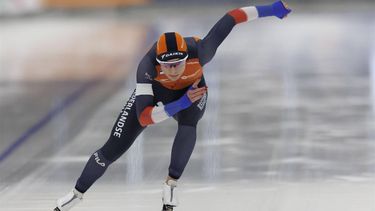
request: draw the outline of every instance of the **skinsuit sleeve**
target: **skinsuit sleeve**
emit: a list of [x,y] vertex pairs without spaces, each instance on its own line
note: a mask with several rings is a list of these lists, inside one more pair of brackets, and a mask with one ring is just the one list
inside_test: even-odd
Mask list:
[[262,17],[275,16],[281,19],[287,16],[291,11],[284,2],[278,1],[270,5],[258,6],[253,6],[238,8],[230,11],[225,14],[211,29],[208,33],[202,40],[198,40],[198,55],[200,60],[200,64],[203,66],[209,62],[213,58],[215,54],[217,49],[224,40],[229,34],[232,30],[234,26],[241,23],[251,21]]

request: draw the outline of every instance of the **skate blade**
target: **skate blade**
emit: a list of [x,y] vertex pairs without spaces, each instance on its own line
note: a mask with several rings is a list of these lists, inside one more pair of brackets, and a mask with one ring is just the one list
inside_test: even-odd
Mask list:
[[54,209],[53,211],[62,211],[57,207],[55,208]]
[[163,205],[162,211],[173,211],[173,206],[167,205]]

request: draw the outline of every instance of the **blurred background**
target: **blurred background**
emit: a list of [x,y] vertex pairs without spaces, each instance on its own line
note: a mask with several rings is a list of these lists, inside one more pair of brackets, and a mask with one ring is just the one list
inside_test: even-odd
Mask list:
[[[204,69],[210,92],[205,116],[200,122],[196,148],[180,182],[180,205],[176,211],[209,209],[217,211],[232,209],[250,211],[375,211],[375,0],[350,1],[346,0],[287,0],[293,11],[284,21],[271,17],[237,25],[217,51],[215,58]],[[198,36],[203,38],[213,25],[229,10],[244,6],[269,4],[273,1],[214,0],[0,0],[0,204],[3,211],[28,210],[53,210],[56,199],[69,191],[74,185],[90,155],[105,143],[117,116],[135,87],[135,73],[138,63],[162,32],[177,31],[186,36]],[[175,120],[168,120],[146,129],[129,151],[108,169],[105,175],[86,193],[84,202],[73,210],[161,210],[161,184],[167,173],[171,147],[176,130]]]

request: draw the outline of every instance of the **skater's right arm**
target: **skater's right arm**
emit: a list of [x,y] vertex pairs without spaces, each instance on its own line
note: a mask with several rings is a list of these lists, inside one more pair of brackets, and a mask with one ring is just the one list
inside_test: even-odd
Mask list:
[[201,80],[197,80],[183,96],[179,99],[170,103],[163,105],[154,106],[154,95],[152,86],[152,82],[155,75],[153,75],[154,71],[154,67],[149,57],[145,56],[140,63],[138,67],[137,74],[136,101],[136,107],[137,115],[139,122],[143,127],[156,123],[163,121],[174,115],[178,112],[187,108],[202,97],[206,92],[208,87],[202,87],[198,88],[198,84]]

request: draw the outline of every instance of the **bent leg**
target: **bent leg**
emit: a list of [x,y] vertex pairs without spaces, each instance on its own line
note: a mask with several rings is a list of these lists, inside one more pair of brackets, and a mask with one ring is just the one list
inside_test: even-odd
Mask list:
[[193,104],[191,107],[178,113],[175,118],[178,122],[178,128],[177,133],[175,137],[172,149],[170,166],[169,167],[169,177],[176,179],[176,180],[180,178],[190,158],[195,146],[197,135],[197,127],[198,122],[202,117],[205,111],[205,106],[208,95],[206,94],[202,99]]
[[172,149],[171,160],[169,168],[169,176],[176,180],[180,178],[189,160],[195,146],[196,140],[196,126],[178,125],[178,129],[174,142]]

